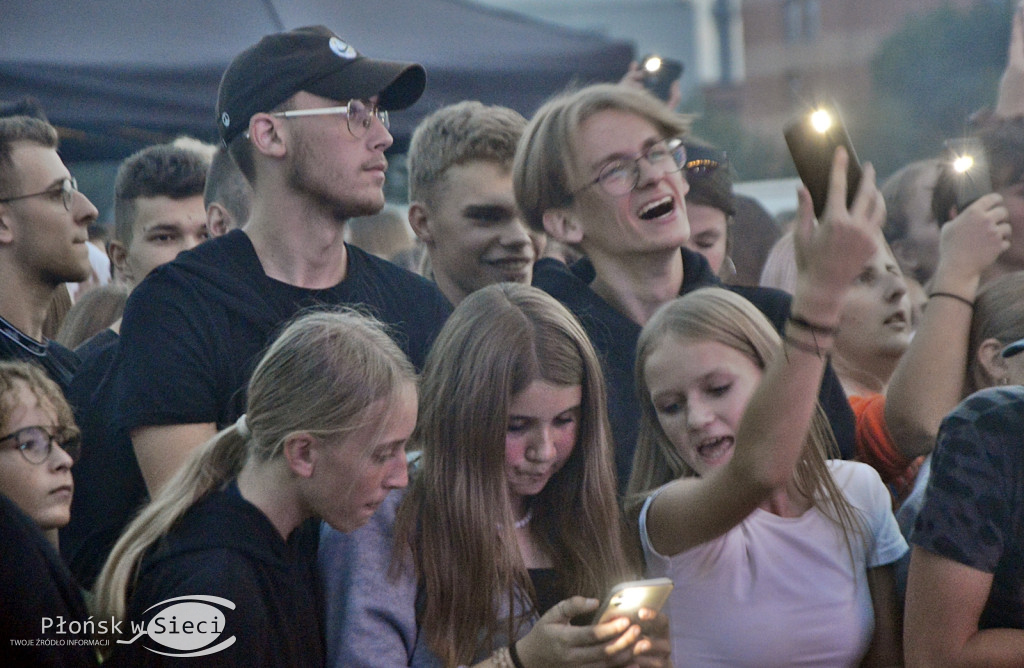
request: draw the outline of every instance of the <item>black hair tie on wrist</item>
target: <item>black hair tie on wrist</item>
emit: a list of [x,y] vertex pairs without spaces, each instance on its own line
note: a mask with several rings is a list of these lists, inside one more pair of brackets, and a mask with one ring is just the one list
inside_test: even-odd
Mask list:
[[513,664],[514,664],[515,668],[525,668],[518,654],[516,646],[516,642],[512,642],[509,647],[509,654]]
[[944,297],[958,301],[966,305],[973,310],[974,308],[974,302],[964,297],[953,293],[937,291],[929,294],[928,297],[930,299],[934,297]]

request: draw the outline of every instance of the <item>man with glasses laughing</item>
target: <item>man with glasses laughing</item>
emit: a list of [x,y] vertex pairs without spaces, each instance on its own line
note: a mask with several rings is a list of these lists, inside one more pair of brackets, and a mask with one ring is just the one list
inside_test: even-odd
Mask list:
[[57,153],[58,138],[56,130],[45,121],[25,116],[0,118],[0,360],[29,360],[42,366],[65,392],[78,360],[75,355],[55,342],[44,340],[43,325],[54,292],[65,282],[77,282],[88,278],[91,268],[88,255],[88,227],[98,216],[97,210],[85,196],[78,192],[77,183]]
[[[569,267],[553,259],[542,259],[535,264],[533,283],[556,297],[578,316],[602,358],[608,390],[609,416],[616,447],[615,457],[620,489],[625,487],[632,467],[640,410],[635,391],[634,361],[640,329],[658,308],[680,295],[701,287],[721,285],[703,256],[684,247],[691,235],[685,201],[689,188],[685,174],[688,158],[682,139],[688,133],[688,122],[647,92],[623,85],[601,84],[562,94],[542,106],[530,121],[518,146],[513,172],[516,198],[528,226],[582,251],[586,257]],[[853,454],[853,415],[831,367],[827,368],[820,398],[844,453]],[[780,330],[788,317],[790,298],[782,291],[729,286],[759,307]]]
[[123,412],[120,427],[129,432],[143,477],[151,494],[161,488],[197,446],[240,417],[245,405],[244,389],[256,360],[283,324],[305,306],[352,305],[369,311],[391,326],[397,340],[417,366],[421,366],[430,344],[451,308],[433,283],[343,243],[346,220],[380,211],[385,202],[382,188],[388,164],[384,151],[394,142],[389,130],[389,113],[412,105],[424,91],[425,73],[420,65],[367,58],[325,27],[317,26],[269,35],[237,56],[223,74],[217,102],[217,123],[223,143],[253,188],[252,212],[245,225],[183,254],[154,272],[136,288],[125,311],[113,381]]

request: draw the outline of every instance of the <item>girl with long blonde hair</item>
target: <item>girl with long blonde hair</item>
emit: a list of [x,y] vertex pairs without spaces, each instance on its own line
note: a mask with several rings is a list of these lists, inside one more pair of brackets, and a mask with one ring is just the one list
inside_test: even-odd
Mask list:
[[649,576],[670,576],[676,585],[668,604],[673,652],[689,665],[759,666],[897,664],[901,657],[891,564],[907,550],[891,511],[888,492],[873,469],[862,463],[826,460],[835,449],[834,438],[816,396],[848,288],[873,252],[884,210],[869,166],[851,208],[846,209],[846,155],[840,150],[833,163],[829,199],[820,225],[814,221],[809,195],[801,191],[801,216],[796,233],[798,280],[789,318],[782,336],[750,302],[722,288],[703,288],[662,307],[646,324],[638,342],[636,372],[642,414],[629,503],[638,530]]
[[[387,665],[454,666],[476,662],[489,667],[664,665],[668,641],[623,618],[592,627],[585,621],[611,586],[635,576],[639,566],[627,558],[622,521],[616,499],[613,462],[600,365],[582,327],[562,305],[538,289],[518,284],[495,284],[472,293],[454,311],[431,350],[423,373],[419,423],[412,443],[422,450],[419,468],[405,497],[392,499],[393,521],[383,511],[368,527],[348,537],[328,530],[321,543],[321,568],[327,583],[329,665],[346,667]],[[570,619],[583,614],[583,626],[571,626]]]
[[182,631],[159,619],[164,602],[177,597],[214,596],[235,605],[221,611],[225,623],[209,641],[235,639],[210,657],[222,665],[312,666],[323,665],[322,614],[315,577],[316,527],[305,520],[317,517],[341,531],[352,531],[366,522],[391,490],[407,484],[404,447],[416,421],[415,371],[378,322],[352,311],[314,311],[298,318],[283,331],[258,364],[248,386],[247,413],[200,448],[127,529],[112,551],[95,587],[97,616],[150,624],[150,639],[129,638],[115,644],[110,665],[144,665],[162,662],[162,655],[148,650],[169,651],[152,641],[152,627]]

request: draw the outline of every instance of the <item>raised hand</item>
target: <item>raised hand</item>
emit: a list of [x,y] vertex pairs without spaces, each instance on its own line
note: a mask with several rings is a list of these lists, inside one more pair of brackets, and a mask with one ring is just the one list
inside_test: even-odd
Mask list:
[[1010,41],[1007,59],[1007,63],[1001,78],[995,113],[997,117],[1010,118],[1024,116],[1024,1],[1014,11],[1012,20]]
[[1011,228],[1008,221],[1008,211],[1000,194],[990,193],[978,199],[951,221],[943,225],[940,236],[940,257],[933,282],[933,289],[940,290],[957,289],[977,284],[982,274],[1010,245]]
[[794,241],[798,276],[796,293],[811,293],[837,307],[842,297],[875,251],[880,230],[885,218],[885,208],[882,196],[875,184],[875,173],[871,164],[865,165],[859,188],[851,206],[847,210],[847,168],[849,157],[844,148],[838,147],[834,156],[831,168],[828,195],[821,221],[815,221],[810,196],[806,189],[800,188],[798,218],[794,234]]

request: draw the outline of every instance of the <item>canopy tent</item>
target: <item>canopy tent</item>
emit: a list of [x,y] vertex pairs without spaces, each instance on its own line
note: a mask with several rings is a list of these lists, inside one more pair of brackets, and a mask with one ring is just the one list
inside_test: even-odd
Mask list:
[[427,91],[415,107],[393,115],[393,132],[401,141],[424,115],[445,104],[469,98],[509,106],[528,116],[542,101],[568,84],[615,80],[625,71],[633,55],[632,44],[544,23],[461,0],[165,0],[0,0],[0,101],[10,101],[29,95],[39,99],[53,123],[62,127],[64,151],[71,159],[118,158],[143,145],[185,132],[210,141],[215,138],[214,110],[218,81],[231,58],[265,34],[311,24],[325,24],[368,56],[423,63],[428,73]]

